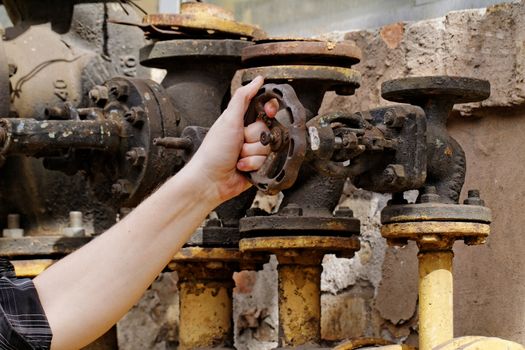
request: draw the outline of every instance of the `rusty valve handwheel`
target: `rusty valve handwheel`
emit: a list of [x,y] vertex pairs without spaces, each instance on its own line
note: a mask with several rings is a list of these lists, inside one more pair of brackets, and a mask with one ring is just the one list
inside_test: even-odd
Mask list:
[[[265,84],[252,100],[244,119],[245,126],[255,122],[258,117],[263,118],[270,130],[261,134],[260,143],[271,146],[271,152],[259,170],[247,173],[249,180],[260,190],[268,194],[275,194],[292,186],[297,178],[299,170],[305,157],[306,149],[306,111],[298,99],[293,88],[287,84]],[[264,111],[264,104],[274,98],[278,101],[279,109],[274,119],[267,117]]]

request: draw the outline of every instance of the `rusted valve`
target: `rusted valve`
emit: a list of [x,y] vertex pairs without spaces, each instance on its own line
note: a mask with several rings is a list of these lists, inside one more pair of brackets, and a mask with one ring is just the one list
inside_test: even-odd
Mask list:
[[[277,194],[280,190],[290,188],[297,178],[300,168],[306,153],[306,130],[305,126],[306,116],[306,111],[298,99],[292,87],[286,84],[266,84],[254,98],[245,117],[245,126],[255,122],[258,117],[262,117],[269,127],[270,131],[261,135],[261,143],[271,146],[271,152],[262,166],[258,171],[246,173],[250,180],[256,187],[270,194]],[[264,104],[272,99],[277,99],[279,108],[275,118],[271,119],[266,116],[264,110]]]
[[426,186],[435,186],[442,202],[449,203],[458,203],[459,194],[463,185],[466,169],[464,152],[461,147],[448,133],[446,127],[446,120],[454,104],[481,101],[489,97],[490,93],[490,83],[485,80],[461,77],[445,76],[427,76],[423,77],[414,77],[392,80],[382,84],[382,95],[385,99],[397,102],[408,103],[419,106],[425,111],[427,122],[427,156],[428,160]]

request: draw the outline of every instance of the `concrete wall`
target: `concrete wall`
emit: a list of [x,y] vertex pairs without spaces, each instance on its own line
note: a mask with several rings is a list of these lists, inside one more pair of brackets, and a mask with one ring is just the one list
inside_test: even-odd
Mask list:
[[[525,162],[525,147],[523,143],[525,132],[525,2],[496,6],[489,9],[454,12],[440,18],[411,23],[397,23],[376,29],[326,35],[331,38],[354,40],[363,50],[364,61],[355,67],[363,73],[363,84],[354,97],[327,96],[323,106],[324,110],[340,110],[352,112],[385,105],[380,96],[380,86],[383,81],[404,76],[440,74],[471,76],[491,80],[493,96],[485,102],[458,107],[449,120],[450,131],[464,147],[467,158],[467,180],[464,189],[478,188],[493,211],[492,235],[485,246],[465,247],[461,241],[455,245],[455,335],[481,335],[496,336],[525,343],[525,217],[522,213],[525,190],[523,170]],[[378,215],[388,197],[348,187],[342,199],[362,221],[362,250],[351,260],[326,256],[322,281],[322,334],[325,339],[335,340],[373,335],[417,345],[417,250],[413,243],[403,248],[388,248],[380,236]],[[240,349],[268,349],[274,347],[277,335],[276,282],[276,264],[274,260],[259,273],[243,272],[235,276],[237,286],[235,296],[236,345]],[[177,334],[177,300],[174,274],[165,274],[154,285],[139,304],[119,325],[120,349],[175,349]],[[273,205],[273,200],[261,199],[261,205]]]

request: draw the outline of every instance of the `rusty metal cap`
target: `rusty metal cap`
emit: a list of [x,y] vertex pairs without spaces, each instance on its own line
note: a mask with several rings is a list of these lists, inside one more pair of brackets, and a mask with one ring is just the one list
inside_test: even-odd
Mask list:
[[387,81],[383,83],[381,89],[382,93],[382,97],[390,101],[417,104],[422,101],[432,98],[445,98],[454,103],[478,102],[487,99],[490,95],[490,83],[486,80],[472,78],[452,76],[424,76],[420,77],[411,77]]
[[181,35],[188,32],[196,34],[203,33],[219,38],[229,38],[234,37],[250,39],[266,37],[266,33],[256,26],[235,21],[233,14],[216,5],[205,3],[192,2],[181,4],[181,14],[151,14],[143,17],[142,27],[148,27],[159,34],[169,34],[170,30],[174,36]]
[[280,39],[281,40],[259,42],[255,45],[245,48],[242,53],[242,58],[243,64],[249,67],[276,65],[320,65],[342,67],[350,67],[359,62],[362,56],[361,51],[352,41],[348,41],[336,42],[305,39],[301,40],[296,39],[292,40]]

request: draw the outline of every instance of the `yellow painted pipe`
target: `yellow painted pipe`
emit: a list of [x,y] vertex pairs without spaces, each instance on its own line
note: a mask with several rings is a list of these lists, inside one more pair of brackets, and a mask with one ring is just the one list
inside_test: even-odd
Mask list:
[[453,339],[446,342],[433,348],[433,350],[524,350],[525,348],[523,345],[503,339],[492,337],[470,336],[466,336]]
[[192,349],[213,347],[219,345],[229,345],[233,337],[232,318],[232,308],[231,285],[223,282],[196,282],[191,281],[179,283],[180,302],[179,349]]
[[279,347],[295,347],[307,344],[318,344],[321,338],[320,331],[320,319],[321,315],[320,294],[320,289],[322,266],[320,265],[309,266],[292,264],[278,264],[278,270],[279,300]]
[[450,250],[442,251],[422,251],[418,254],[419,262],[419,350],[432,350],[437,346],[453,339],[453,278],[452,274],[453,252]]

